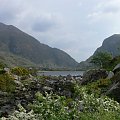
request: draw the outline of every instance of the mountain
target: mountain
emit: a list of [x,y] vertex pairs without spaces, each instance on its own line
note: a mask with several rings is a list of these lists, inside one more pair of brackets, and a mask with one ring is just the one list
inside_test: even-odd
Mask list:
[[96,54],[98,52],[106,52],[111,53],[113,57],[120,55],[120,34],[115,34],[107,38],[103,41],[102,46],[97,49],[94,54]]
[[94,67],[89,63],[91,59],[96,53],[101,52],[105,52],[109,53],[114,57],[120,55],[120,34],[115,34],[109,37],[104,40],[101,47],[97,48],[97,49],[92,56],[87,59],[86,61],[82,61],[82,62],[78,64],[77,69],[86,69]]
[[63,51],[56,48],[52,48],[47,45],[41,43],[33,37],[23,32],[17,28],[11,25],[6,25],[2,23],[0,23],[0,58],[7,60],[6,59],[6,57],[11,56],[11,59],[10,57],[8,58],[12,61],[9,63],[13,62],[14,63],[16,61],[18,65],[24,65],[20,62],[17,61],[21,61],[26,63],[25,64],[31,63],[29,64],[33,65],[35,65],[34,64],[38,66],[49,67],[62,67],[60,68],[69,67],[75,67],[77,64],[77,62],[69,55]]

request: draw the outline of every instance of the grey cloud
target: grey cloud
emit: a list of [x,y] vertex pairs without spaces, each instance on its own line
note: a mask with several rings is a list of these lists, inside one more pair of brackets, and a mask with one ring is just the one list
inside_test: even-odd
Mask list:
[[1,12],[0,10],[0,21],[3,22],[7,23],[13,20],[14,18],[15,20],[15,15],[8,11]]
[[37,32],[45,32],[51,29],[56,26],[56,23],[54,21],[47,19],[40,20],[38,19],[39,20],[32,25],[32,30],[36,31]]
[[21,3],[21,1],[20,3],[19,0],[18,1],[18,2],[16,2],[13,0],[9,1],[7,0],[3,0],[5,1],[0,0],[0,21],[6,23],[10,24],[15,23],[13,22],[17,20],[17,18],[22,11],[22,7],[20,7]]
[[22,25],[24,29],[25,26],[30,29],[34,32],[39,32],[37,33],[42,32],[46,32],[54,30],[59,28],[62,24],[62,19],[57,13],[55,14],[51,12],[43,12],[41,13],[33,11],[30,11],[22,14],[22,18],[23,19],[19,20],[19,24],[21,27]]

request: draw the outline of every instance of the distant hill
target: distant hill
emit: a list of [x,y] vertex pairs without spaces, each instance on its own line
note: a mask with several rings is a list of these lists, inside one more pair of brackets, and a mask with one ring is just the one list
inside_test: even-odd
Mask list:
[[77,64],[77,62],[69,55],[63,51],[56,48],[52,48],[47,45],[41,43],[33,37],[23,32],[17,28],[11,25],[6,25],[2,23],[0,23],[0,60],[1,60],[8,63],[6,64],[16,65],[16,64],[21,66],[24,65],[34,65],[46,67],[50,67],[52,68],[56,67],[60,68],[64,68],[69,67],[67,68],[75,67]]
[[101,47],[97,48],[97,49],[92,56],[87,59],[86,61],[82,61],[82,62],[78,64],[77,69],[86,69],[94,67],[89,63],[91,59],[96,53],[101,52],[105,52],[109,53],[114,57],[120,55],[120,34],[115,34],[109,37],[104,40]]

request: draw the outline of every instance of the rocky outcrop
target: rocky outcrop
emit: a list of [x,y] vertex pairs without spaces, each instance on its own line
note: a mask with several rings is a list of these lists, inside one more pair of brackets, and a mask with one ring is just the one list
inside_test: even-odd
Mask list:
[[89,83],[97,81],[97,80],[106,78],[108,75],[107,71],[106,70],[98,69],[94,69],[92,70],[87,71],[83,74],[83,78],[81,82],[81,85],[85,85]]
[[44,76],[40,78],[33,77],[32,75],[28,75],[30,76],[26,78],[28,79],[22,79],[27,77],[22,77],[15,75],[13,75],[14,79],[15,87],[16,85],[15,91],[14,91],[11,93],[10,94],[6,92],[0,91],[0,117],[2,116],[6,116],[11,113],[14,109],[17,109],[17,105],[20,103],[26,110],[30,110],[28,108],[28,104],[33,102],[35,99],[35,94],[38,92],[43,93],[41,94],[45,95],[45,92],[51,93],[51,92],[59,95],[66,96],[66,97],[71,98],[73,96],[74,92],[75,81],[76,82],[78,82],[78,79],[75,79],[71,76],[65,76],[67,77],[60,76],[56,78],[57,77],[48,76]]
[[[83,78],[81,82],[81,85],[86,85],[91,83],[95,85],[97,85],[99,82],[100,80],[100,84],[96,87],[100,87],[99,88],[104,90],[100,93],[103,94],[104,94],[112,98],[120,103],[120,64],[116,65],[114,69],[113,70],[113,71],[108,72],[105,70],[100,70],[102,69],[94,70],[96,69],[87,71],[83,74]],[[100,86],[101,85],[103,86]],[[101,87],[103,88],[100,88]]]
[[107,79],[111,79],[114,75],[114,72],[110,71],[109,72],[107,78]]
[[46,80],[44,85],[46,86],[42,86],[43,91],[47,91],[50,92],[51,91],[56,94],[62,95],[68,97],[72,97],[72,93],[74,93],[74,85],[75,85],[73,80]]
[[12,112],[14,110],[13,105],[14,107],[14,100],[13,100],[11,95],[6,92],[0,91],[0,117],[2,115],[6,116],[7,114]]
[[120,102],[120,71],[116,73],[111,79],[112,83],[109,87],[109,89],[106,93],[106,95],[107,95],[113,98],[117,101]]
[[116,73],[120,71],[120,64],[118,64],[114,67],[113,72]]

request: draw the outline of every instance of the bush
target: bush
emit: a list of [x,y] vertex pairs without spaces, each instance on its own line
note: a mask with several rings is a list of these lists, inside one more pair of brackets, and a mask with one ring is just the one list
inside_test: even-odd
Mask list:
[[11,71],[12,73],[18,75],[18,76],[22,76],[29,75],[29,71],[25,68],[21,67],[14,67],[16,68],[12,68]]
[[102,79],[98,80],[92,83],[90,83],[87,85],[86,86],[86,87],[90,94],[91,93],[96,93],[100,95],[100,94],[105,93],[108,89],[108,88],[112,83],[113,82],[109,79]]
[[47,120],[49,117],[49,120],[81,120],[79,119],[84,120],[108,120],[108,116],[109,118],[109,120],[115,120],[120,119],[120,107],[119,103],[105,96],[98,97],[97,98],[95,94],[88,94],[88,92],[86,88],[84,87],[81,88],[78,86],[75,87],[76,93],[76,97],[75,95],[73,99],[69,99],[65,97],[52,94],[46,94],[44,97],[41,93],[37,93],[36,95],[37,99],[34,103],[35,104],[30,105],[32,109],[33,109],[35,113],[41,115],[41,117],[43,120]]
[[4,69],[2,68],[7,67],[5,66],[7,65],[2,62],[0,62],[0,69]]
[[44,120],[48,120],[49,117],[49,120],[68,120],[80,118],[79,117],[80,110],[79,112],[76,107],[77,107],[76,103],[73,101],[70,103],[72,104],[71,107],[67,106],[68,103],[66,103],[67,101],[66,97],[62,96],[60,96],[52,94],[47,94],[47,92],[45,98],[41,93],[37,93],[36,96],[37,97],[37,101],[35,101],[33,105],[30,105],[34,112],[42,116],[40,117]]
[[15,84],[13,79],[9,74],[5,73],[6,74],[0,74],[0,90],[2,91],[9,92],[13,92],[15,89]]
[[92,63],[99,67],[99,68],[108,69],[109,69],[108,66],[112,59],[112,55],[106,52],[97,52],[99,53],[95,53],[97,54],[93,56],[90,62],[91,63]]

